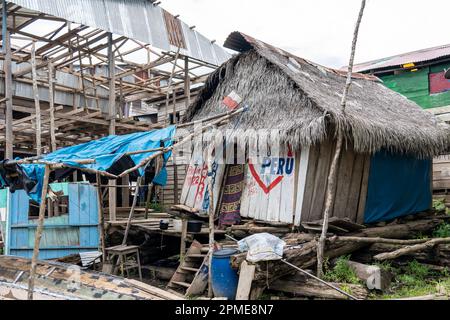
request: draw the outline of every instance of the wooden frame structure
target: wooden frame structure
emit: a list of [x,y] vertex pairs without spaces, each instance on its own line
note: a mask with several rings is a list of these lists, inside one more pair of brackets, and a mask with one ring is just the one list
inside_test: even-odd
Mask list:
[[[43,154],[63,147],[98,139],[104,136],[150,130],[170,124],[170,114],[176,124],[176,100],[184,99],[187,107],[191,101],[191,87],[197,89],[217,66],[172,51],[162,51],[147,43],[76,23],[44,13],[27,9],[13,3],[1,0],[2,22],[0,64],[0,154],[6,159]],[[152,104],[165,105],[166,123],[154,124],[138,121],[130,113],[130,109],[143,100],[149,100]],[[114,212],[116,207],[117,189],[115,182],[111,182],[109,190],[109,213]],[[129,199],[129,190],[123,189],[124,198]],[[127,176],[122,184],[128,184]],[[175,200],[179,191],[175,189]],[[169,33],[177,30],[168,29]]]

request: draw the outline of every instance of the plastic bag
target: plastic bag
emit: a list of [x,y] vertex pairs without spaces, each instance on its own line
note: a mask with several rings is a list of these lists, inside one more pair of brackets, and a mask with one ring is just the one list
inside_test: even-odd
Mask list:
[[239,250],[243,252],[247,251],[247,256],[246,260],[250,262],[254,263],[262,261],[266,261],[281,260],[283,255],[283,250],[286,243],[279,238],[273,235],[266,233],[262,233],[260,234],[256,234],[246,238],[238,242]]

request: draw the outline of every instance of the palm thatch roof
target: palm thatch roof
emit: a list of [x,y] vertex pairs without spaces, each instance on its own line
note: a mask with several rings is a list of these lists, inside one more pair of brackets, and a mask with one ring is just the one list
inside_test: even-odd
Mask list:
[[336,127],[345,131],[346,142],[352,145],[356,152],[373,153],[383,149],[398,153],[412,154],[421,158],[426,158],[441,154],[449,148],[450,127],[422,109],[418,105],[399,94],[386,88],[378,78],[369,75],[353,74],[353,84],[350,89],[346,111],[342,113],[340,105],[342,94],[346,79],[343,72],[318,65],[241,33],[233,32],[227,40],[224,46],[242,52],[224,64],[209,77],[207,83],[187,112],[187,120],[197,120],[227,111],[221,101],[233,90],[243,98],[243,103],[249,107],[245,113],[231,121],[227,128],[270,130],[279,130],[283,141],[295,147],[318,144],[336,134]]

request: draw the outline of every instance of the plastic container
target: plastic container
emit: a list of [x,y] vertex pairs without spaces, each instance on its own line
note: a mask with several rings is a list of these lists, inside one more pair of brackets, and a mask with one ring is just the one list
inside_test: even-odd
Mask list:
[[187,231],[191,233],[197,233],[201,232],[203,223],[202,221],[188,221],[188,224]]
[[168,230],[169,228],[169,222],[162,220],[160,222],[160,230]]
[[211,271],[212,275],[212,284],[213,292],[215,297],[224,297],[230,300],[235,300],[239,280],[238,276],[237,271],[232,268],[230,264],[230,260],[231,256],[236,254],[240,251],[233,249],[226,249],[217,251],[213,254],[212,261],[212,267]]

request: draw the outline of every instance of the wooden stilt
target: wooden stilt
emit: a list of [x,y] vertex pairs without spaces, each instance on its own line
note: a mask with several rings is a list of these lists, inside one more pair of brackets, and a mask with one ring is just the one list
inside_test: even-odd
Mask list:
[[50,166],[46,164],[43,183],[41,197],[41,201],[39,209],[39,216],[36,229],[35,236],[35,240],[33,254],[32,258],[31,263],[30,273],[28,281],[28,300],[33,300],[33,295],[35,278],[37,263],[39,252],[39,247],[42,235],[43,228],[45,217],[46,197],[48,190],[49,181],[49,177],[51,170]]
[[[116,78],[115,73],[116,73],[113,47],[113,38],[111,32],[108,35],[108,53],[109,75],[109,115],[110,119],[109,132],[110,135],[116,135],[116,118],[117,112],[116,107],[115,82]],[[116,181],[110,179],[109,184],[109,209],[110,221],[116,221],[117,196],[117,192]]]
[[137,182],[134,196],[132,205],[128,219],[124,237],[122,243],[122,245],[126,245],[127,240],[129,232],[131,225],[131,221],[132,221],[136,205],[137,205],[137,200],[142,180],[142,179],[141,175],[137,180]]
[[214,235],[215,230],[214,229],[215,214],[214,205],[213,180],[212,170],[213,160],[213,154],[212,156],[213,148],[213,144],[209,147],[207,156],[208,172],[208,182],[209,204],[209,262],[208,291],[208,297],[211,298],[213,297],[212,284],[212,256],[213,258],[215,240]]
[[186,240],[187,236],[188,220],[184,218],[182,218],[182,226],[181,235],[180,254],[180,262],[181,264],[184,260],[186,253]]
[[3,35],[2,50],[5,56],[3,68],[4,72],[5,92],[5,137],[5,159],[13,159],[13,143],[14,139],[13,132],[13,110],[12,91],[13,85],[12,81],[11,58],[11,44],[10,33],[7,27],[7,6],[6,1],[3,0],[2,5],[2,31]]

